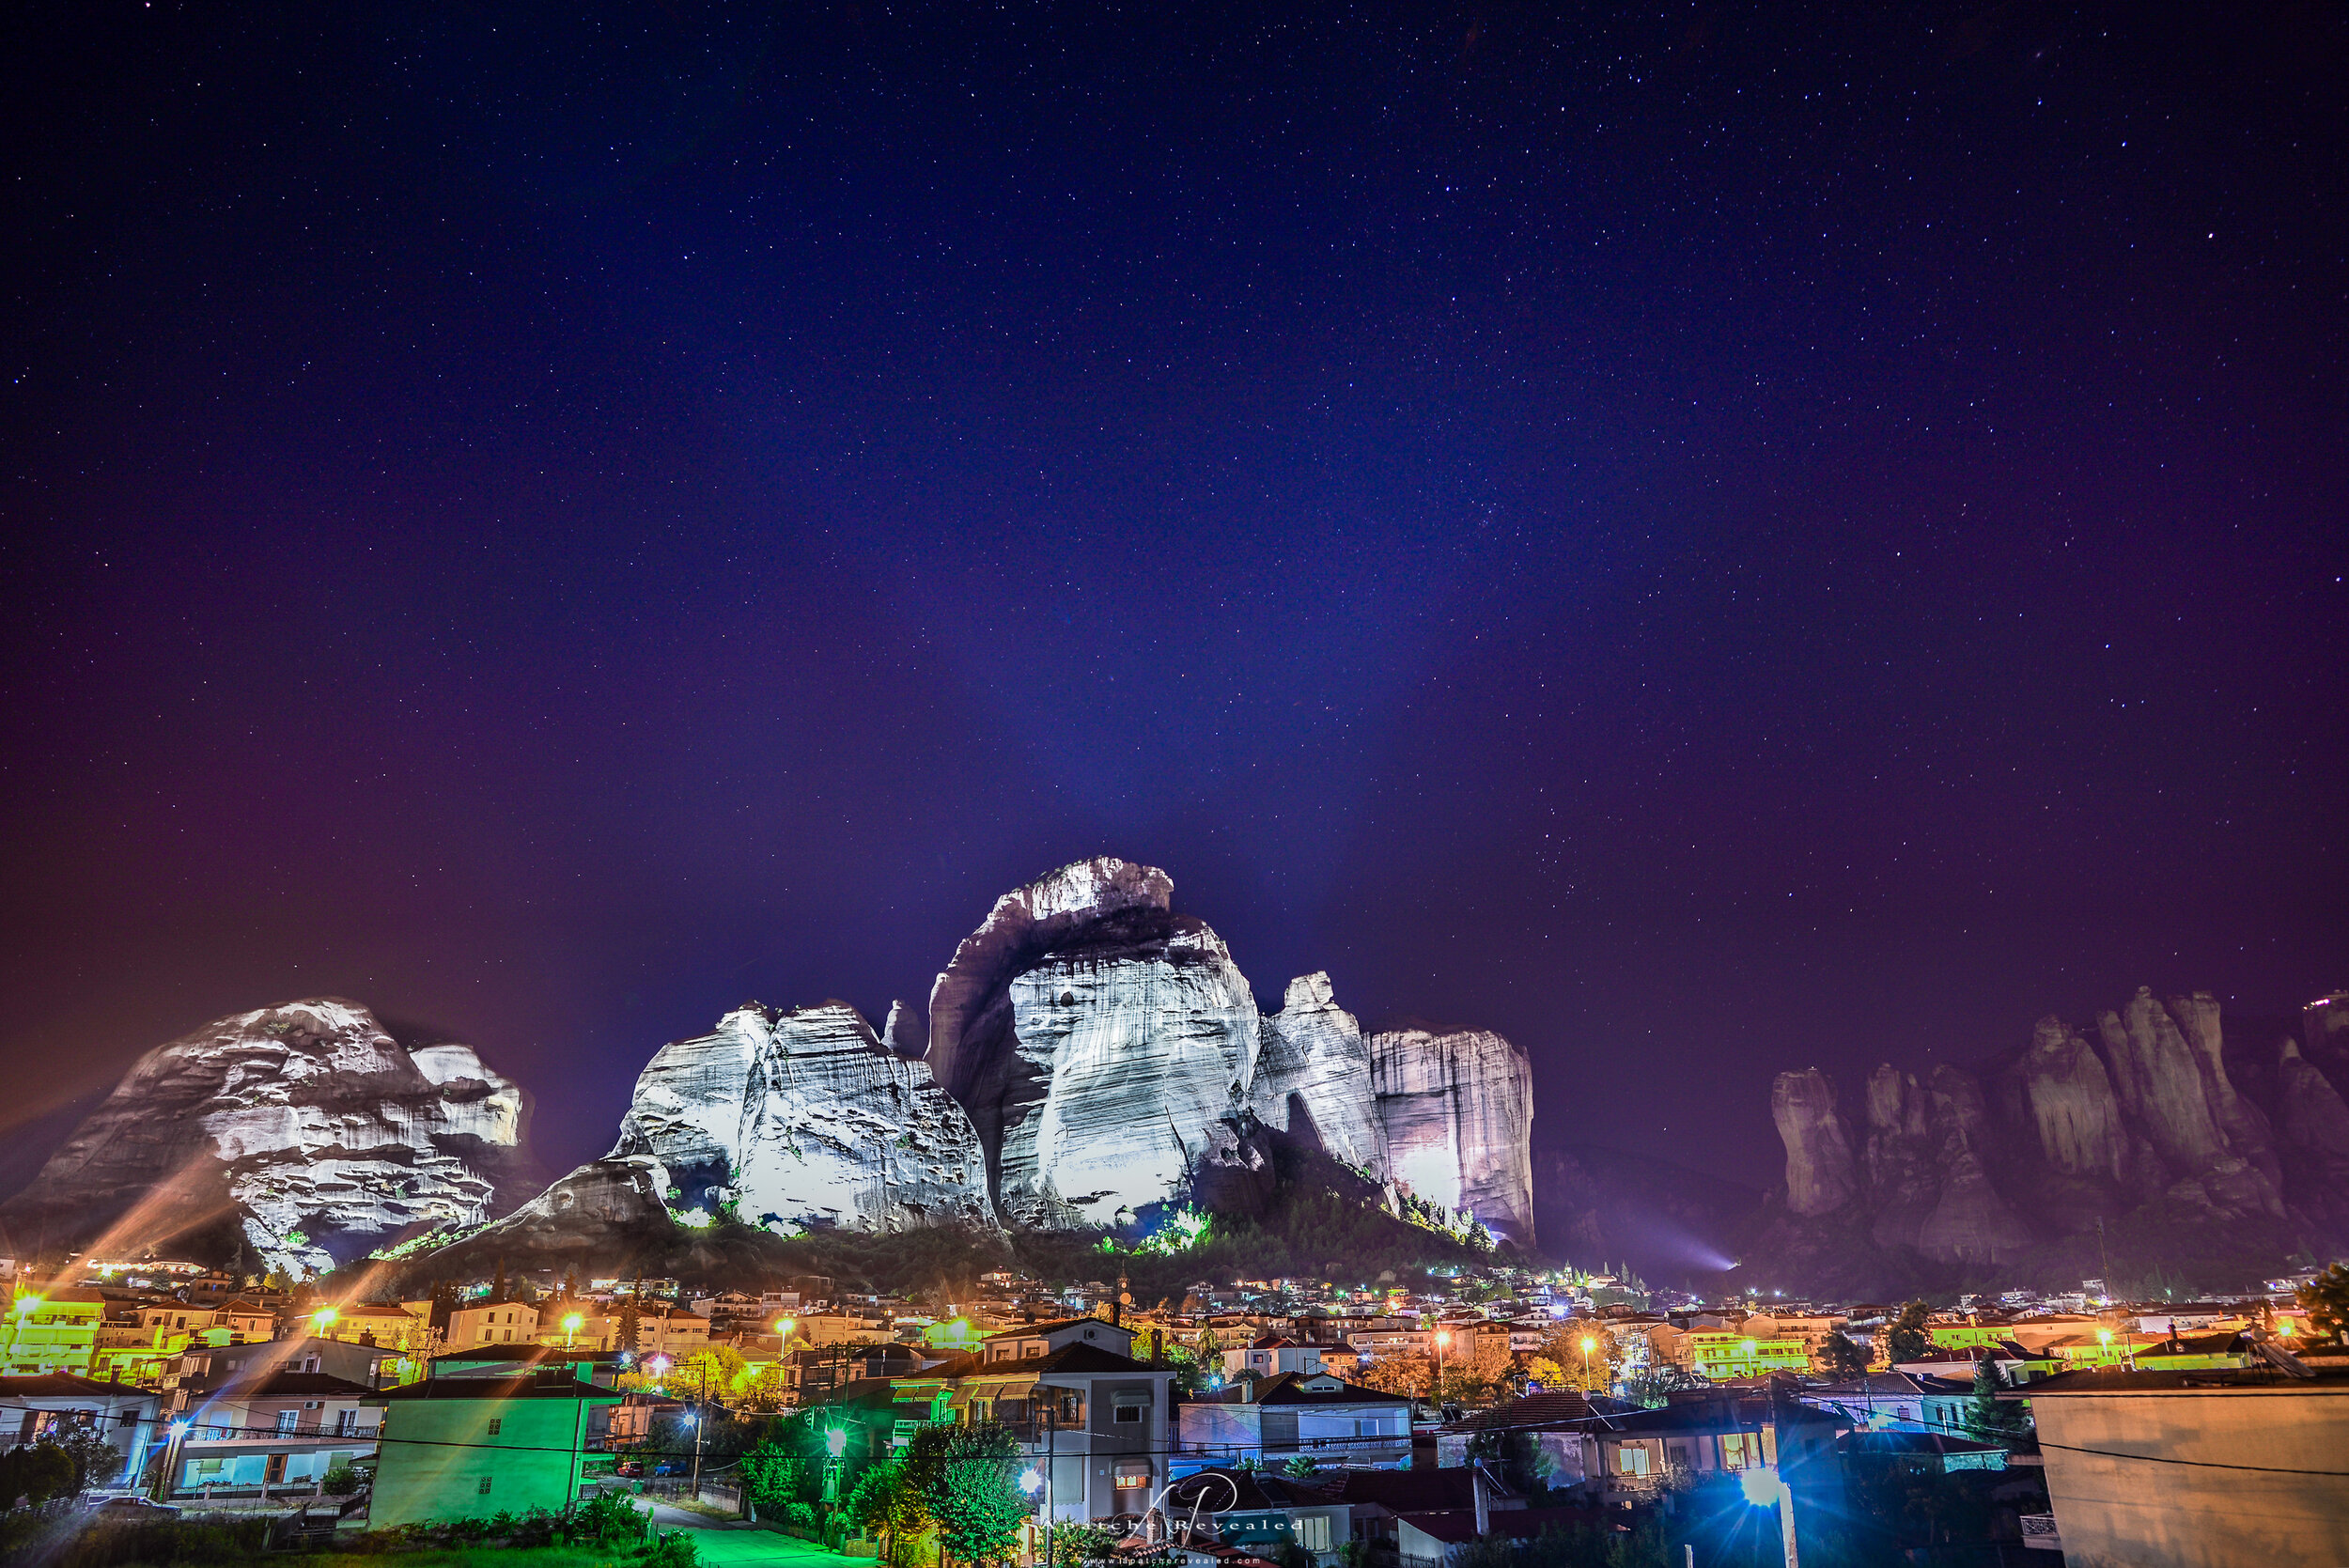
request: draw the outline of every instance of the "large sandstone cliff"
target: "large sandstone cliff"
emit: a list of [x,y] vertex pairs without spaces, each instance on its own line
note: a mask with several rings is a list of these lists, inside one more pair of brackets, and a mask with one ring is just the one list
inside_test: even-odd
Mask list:
[[20,1257],[70,1245],[97,1254],[136,1256],[151,1250],[232,1250],[241,1240],[251,1270],[303,1278],[421,1231],[484,1223],[537,1187],[523,1147],[529,1103],[521,1089],[486,1067],[472,1048],[451,1042],[404,1048],[358,1002],[319,997],[224,1017],[148,1052],[0,1213],[7,1241]]
[[1149,1223],[1166,1205],[1192,1201],[1224,1212],[1261,1213],[1272,1197],[1281,1139],[1343,1162],[1389,1197],[1477,1219],[1500,1238],[1532,1243],[1531,1070],[1522,1052],[1492,1032],[1407,1029],[1367,1037],[1321,973],[1291,980],[1280,1012],[1261,1017],[1251,986],[1214,930],[1174,908],[1172,878],[1155,868],[1106,857],[1063,867],[1000,898],[933,984],[926,1020],[910,1003],[894,1003],[879,1037],[844,1003],[779,1013],[748,1005],[702,1035],[665,1046],[644,1070],[613,1153],[572,1172],[500,1226],[466,1245],[543,1251],[616,1243],[614,1233],[696,1229],[723,1240],[722,1219],[788,1233],[809,1228],[886,1232],[938,1225],[1058,1229]]
[[1491,1032],[1406,1029],[1367,1037],[1322,973],[1291,980],[1279,1013],[1260,1016],[1250,986],[1213,930],[1172,908],[1172,880],[1161,871],[1109,858],[1066,866],[1000,899],[979,929],[963,941],[932,989],[927,1060],[971,1113],[1006,1222],[1047,1227],[1124,1222],[1187,1196],[1245,1204],[1268,1178],[1259,1128],[1297,1139],[1431,1205],[1473,1215],[1499,1237],[1531,1243],[1531,1070],[1522,1052]]

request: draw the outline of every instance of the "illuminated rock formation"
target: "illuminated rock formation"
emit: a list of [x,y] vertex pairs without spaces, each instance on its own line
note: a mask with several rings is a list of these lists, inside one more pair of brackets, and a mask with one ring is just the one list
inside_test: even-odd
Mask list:
[[1015,976],[963,1044],[973,1050],[966,1096],[984,1136],[995,1135],[998,1203],[1007,1221],[1033,1226],[1100,1224],[1185,1193],[1195,1166],[1237,1136],[1228,1126],[1244,1104],[1258,1048],[1258,1016],[1249,986],[1215,933],[1197,922],[1151,908],[1088,928],[1070,945],[1043,955]]
[[1371,1036],[1372,1078],[1388,1170],[1398,1186],[1427,1201],[1475,1215],[1496,1237],[1530,1245],[1533,1239],[1530,1129],[1532,1112],[1531,1066],[1523,1052],[1497,1032],[1480,1030],[1444,1031],[1416,1026]]
[[484,1066],[470,1046],[443,1042],[408,1050],[361,1004],[323,997],[227,1017],[148,1052],[0,1216],[18,1255],[69,1242],[103,1255],[135,1256],[148,1249],[229,1251],[241,1235],[250,1269],[303,1278],[421,1230],[483,1223],[537,1186],[522,1151],[529,1102],[520,1088]]
[[[725,1016],[709,1033],[664,1046],[642,1072],[610,1161],[654,1161],[665,1176],[664,1201],[689,1225],[728,1216],[786,1234],[814,1227],[884,1232],[935,1225],[992,1226],[984,1162],[968,1118],[933,1079],[926,1065],[887,1049],[855,1008],[835,1001],[777,1013],[752,1002]],[[609,1172],[589,1178],[591,1190],[603,1191]]]
[[1264,1124],[1310,1140],[1331,1156],[1376,1176],[1385,1174],[1386,1152],[1377,1112],[1370,1048],[1355,1017],[1337,1004],[1329,974],[1320,972],[1290,980],[1281,1010],[1261,1018],[1261,1044],[1250,1105]]

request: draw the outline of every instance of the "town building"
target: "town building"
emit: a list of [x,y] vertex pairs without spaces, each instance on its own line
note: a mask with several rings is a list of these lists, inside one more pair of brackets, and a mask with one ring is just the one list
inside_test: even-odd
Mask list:
[[101,1382],[65,1373],[0,1375],[0,1451],[62,1437],[74,1431],[95,1431],[122,1456],[115,1474],[93,1479],[92,1484],[110,1484],[124,1474],[136,1475],[149,1447],[157,1439],[160,1397],[155,1391],[118,1382]]
[[2060,1374],[2029,1389],[2059,1545],[2072,1568],[2210,1568],[2230,1563],[2349,1563],[2349,1367],[2302,1365],[2300,1376],[2277,1367],[2231,1371],[2136,1371],[2111,1367]]
[[65,1373],[86,1376],[90,1373],[106,1301],[99,1290],[77,1287],[54,1287],[39,1294],[15,1296],[0,1331],[6,1334],[5,1360],[0,1360],[0,1375],[20,1375]]
[[1774,1372],[1802,1372],[1810,1369],[1812,1357],[1803,1338],[1791,1334],[1764,1337],[1736,1330],[1709,1329],[1686,1333],[1684,1342],[1688,1369],[1713,1382],[1766,1375]]
[[1298,1342],[1282,1334],[1266,1334],[1242,1346],[1228,1348],[1221,1354],[1226,1378],[1249,1375],[1267,1377],[1284,1373],[1315,1374],[1323,1370],[1323,1347]]
[[1218,1466],[1192,1473],[1170,1487],[1165,1505],[1170,1530],[1189,1529],[1194,1518],[1200,1526],[1212,1529],[1216,1543],[1279,1562],[1289,1546],[1302,1551],[1317,1568],[1336,1563],[1351,1536],[1351,1508],[1331,1480],[1316,1477],[1299,1478]]
[[1798,1390],[1801,1401],[1855,1427],[1952,1431],[1963,1429],[1972,1392],[1971,1384],[1928,1374],[1892,1371],[1868,1374],[1863,1376],[1807,1383]]
[[1411,1438],[1409,1398],[1346,1383],[1329,1373],[1284,1373],[1267,1378],[1243,1378],[1223,1389],[1190,1399],[1180,1408],[1174,1466],[1176,1474],[1249,1461],[1275,1467],[1301,1455],[1326,1465],[1382,1468],[1408,1463]]
[[1508,1401],[1491,1409],[1475,1411],[1436,1428],[1437,1466],[1447,1468],[1468,1465],[1471,1450],[1498,1450],[1504,1478],[1547,1486],[1563,1471],[1564,1448],[1579,1443],[1583,1425],[1598,1415],[1635,1413],[1640,1407],[1626,1402],[1568,1390],[1547,1390]]
[[[1041,1478],[1040,1503],[1054,1521],[1082,1521],[1139,1514],[1166,1480],[1174,1430],[1171,1411],[1174,1369],[1150,1366],[1130,1357],[1133,1330],[1091,1317],[1026,1326],[990,1337],[979,1350],[891,1383],[889,1448],[900,1451],[921,1425],[938,1421],[999,1423],[1012,1433]],[[853,1407],[869,1403],[863,1384],[842,1389],[841,1402]]]
[[525,1513],[537,1507],[556,1514],[577,1501],[587,1452],[603,1448],[620,1394],[558,1370],[520,1377],[436,1377],[366,1396],[382,1409],[369,1529]]
[[244,1490],[319,1489],[326,1472],[373,1453],[377,1421],[362,1404],[368,1388],[325,1373],[273,1371],[219,1389],[173,1417],[172,1426],[185,1429],[172,1449],[172,1492],[214,1497]]
[[1666,1406],[1625,1416],[1600,1415],[1578,1425],[1579,1443],[1559,1445],[1553,1487],[1585,1486],[1595,1499],[1610,1505],[1655,1500],[1677,1477],[1698,1483],[1763,1467],[1776,1467],[1791,1486],[1800,1471],[1833,1471],[1837,1420],[1778,1393],[1723,1389],[1673,1396]]

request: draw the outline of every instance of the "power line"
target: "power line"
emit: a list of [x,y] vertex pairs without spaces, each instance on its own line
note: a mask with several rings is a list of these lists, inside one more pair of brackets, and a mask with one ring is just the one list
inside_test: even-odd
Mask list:
[[2145,1462],[2254,1472],[2343,1478],[2349,1478],[2349,1471],[2270,1467],[2195,1460],[2164,1455],[2125,1453],[2048,1442],[2043,1436],[2040,1445],[2043,1449],[2053,1449],[2092,1456]]

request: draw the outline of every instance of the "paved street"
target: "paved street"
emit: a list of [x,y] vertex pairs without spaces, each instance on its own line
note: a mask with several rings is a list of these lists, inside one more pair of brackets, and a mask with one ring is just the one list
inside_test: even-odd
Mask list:
[[755,1525],[714,1521],[701,1514],[657,1503],[654,1513],[656,1526],[663,1531],[678,1529],[689,1530],[702,1562],[726,1568],[736,1565],[789,1565],[793,1568],[875,1568],[874,1560],[843,1557],[777,1530]]

